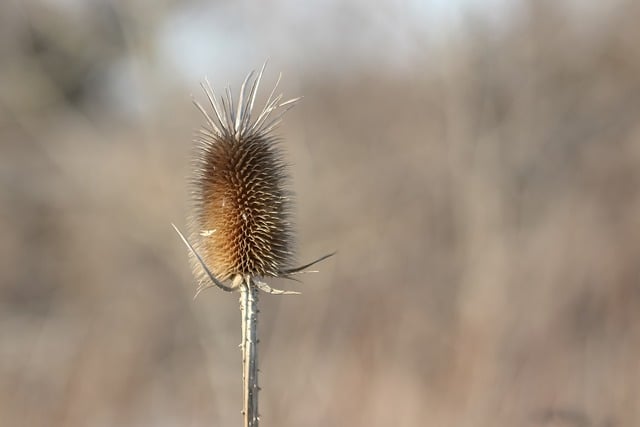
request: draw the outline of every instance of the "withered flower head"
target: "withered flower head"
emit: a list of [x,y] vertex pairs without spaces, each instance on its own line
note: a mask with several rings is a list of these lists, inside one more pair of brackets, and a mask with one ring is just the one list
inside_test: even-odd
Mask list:
[[255,78],[253,72],[246,77],[236,103],[228,87],[225,96],[218,98],[207,80],[202,86],[210,104],[209,111],[199,103],[194,102],[206,120],[195,141],[194,174],[192,178],[193,210],[190,227],[191,241],[202,260],[192,259],[195,272],[202,284],[211,280],[201,263],[206,265],[215,278],[221,281],[246,277],[283,276],[291,267],[294,260],[294,232],[292,224],[292,195],[287,186],[288,174],[277,139],[273,134],[283,115],[299,98],[283,101],[283,94],[274,97],[280,78],[276,83],[263,108],[254,112],[254,105],[264,70],[264,65]]

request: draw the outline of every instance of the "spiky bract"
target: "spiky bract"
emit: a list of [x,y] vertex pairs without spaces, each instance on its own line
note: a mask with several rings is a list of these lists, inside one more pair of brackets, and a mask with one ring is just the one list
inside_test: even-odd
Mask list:
[[[208,82],[202,85],[213,111],[209,112],[196,101],[196,106],[206,118],[207,124],[201,129],[197,138],[193,182],[194,211],[191,223],[191,238],[197,251],[213,274],[219,281],[248,276],[280,276],[293,264],[294,236],[291,220],[292,196],[287,187],[288,175],[277,140],[272,133],[284,114],[299,99],[294,99],[282,102],[282,95],[274,96],[279,79],[265,105],[255,119],[252,115],[256,96],[264,70],[264,66],[255,78],[249,73],[243,84],[236,104],[228,87],[225,96],[219,99]],[[194,268],[201,281],[209,280],[200,263],[194,259]]]

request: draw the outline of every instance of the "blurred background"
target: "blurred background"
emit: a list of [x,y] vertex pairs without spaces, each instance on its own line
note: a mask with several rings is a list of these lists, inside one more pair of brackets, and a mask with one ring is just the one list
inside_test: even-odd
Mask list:
[[383,1],[315,1],[7,0],[0,2],[0,424],[4,426],[233,426],[241,423],[240,320],[237,297],[211,289],[192,302],[195,287],[185,250],[169,223],[185,224],[191,138],[202,119],[191,103],[191,95],[202,100],[199,83],[206,75],[218,90],[229,84],[237,91],[246,73],[269,59],[263,93],[282,70],[284,96],[305,96],[280,128],[296,191],[300,263],[337,249],[339,254],[299,282],[271,282],[273,286],[303,291],[300,297],[264,296],[261,301],[261,413],[264,426],[540,426],[611,427],[640,425],[640,3],[632,1],[445,0]]

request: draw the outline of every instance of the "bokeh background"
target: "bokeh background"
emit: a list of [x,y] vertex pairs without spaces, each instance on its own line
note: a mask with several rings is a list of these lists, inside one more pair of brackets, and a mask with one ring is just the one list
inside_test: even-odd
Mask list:
[[261,348],[261,413],[264,426],[521,426],[628,427],[640,425],[640,3],[631,0],[591,1],[512,0],[316,1],[4,0],[0,4],[0,426],[231,426],[241,424],[240,325],[237,297],[210,289],[193,302],[195,287],[185,251],[169,223],[184,225],[189,203],[186,185],[192,136],[202,119],[191,103],[191,94],[201,99],[198,83],[207,75],[214,86],[238,88],[245,74],[269,58],[266,87],[282,72],[284,96],[305,96],[280,129],[296,190],[300,262],[337,250],[338,254],[301,282],[274,282],[274,286],[302,290],[301,297],[262,297]]

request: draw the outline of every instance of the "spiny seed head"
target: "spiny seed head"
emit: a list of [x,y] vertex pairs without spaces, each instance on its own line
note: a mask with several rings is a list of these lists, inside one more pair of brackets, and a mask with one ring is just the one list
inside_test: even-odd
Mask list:
[[[278,143],[272,132],[281,121],[283,115],[298,99],[283,101],[282,94],[274,96],[279,79],[261,111],[254,113],[254,104],[264,70],[264,66],[254,79],[254,72],[249,74],[242,85],[237,103],[233,99],[230,88],[226,88],[226,97],[218,98],[207,80],[202,86],[210,104],[209,111],[197,102],[196,106],[207,120],[195,140],[194,173],[192,181],[194,206],[190,227],[191,240],[204,262],[219,281],[248,276],[281,276],[294,262],[294,233],[291,220],[292,194],[287,188],[288,175]],[[202,282],[210,281],[199,261],[192,259],[195,273]]]

